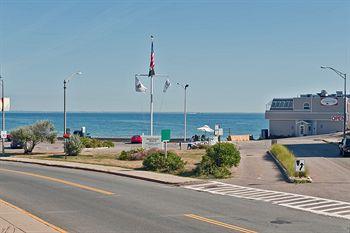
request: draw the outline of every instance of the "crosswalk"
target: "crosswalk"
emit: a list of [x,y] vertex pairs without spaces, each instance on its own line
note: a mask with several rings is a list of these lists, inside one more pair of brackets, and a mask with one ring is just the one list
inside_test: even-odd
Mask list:
[[214,181],[202,184],[188,185],[183,186],[184,188],[204,192],[208,192],[214,194],[230,196],[241,198],[264,201],[277,205],[283,206],[304,211],[312,212],[312,213],[348,219],[350,219],[350,203],[346,202],[322,198],[304,195],[283,192],[259,189],[229,184]]

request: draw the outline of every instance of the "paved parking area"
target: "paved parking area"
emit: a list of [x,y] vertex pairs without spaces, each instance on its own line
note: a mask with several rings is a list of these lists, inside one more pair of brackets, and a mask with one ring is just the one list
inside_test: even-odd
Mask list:
[[242,159],[240,167],[234,170],[235,172],[234,177],[223,181],[227,183],[259,188],[278,191],[294,193],[344,201],[350,201],[350,157],[343,157],[339,155],[337,145],[329,143],[323,141],[326,137],[332,141],[338,141],[340,138],[325,136],[308,137],[284,139],[278,140],[278,143],[286,145],[299,157],[305,160],[306,164],[309,168],[313,183],[303,184],[291,184],[286,182],[281,175],[278,168],[266,153],[271,144],[269,140],[263,141],[242,142],[238,143],[241,151]]

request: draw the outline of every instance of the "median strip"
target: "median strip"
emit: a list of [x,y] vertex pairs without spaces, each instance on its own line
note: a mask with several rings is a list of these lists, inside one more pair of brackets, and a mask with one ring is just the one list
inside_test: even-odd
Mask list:
[[21,174],[34,177],[43,179],[51,181],[60,183],[71,186],[99,193],[106,195],[113,195],[114,193],[100,189],[84,185],[68,181],[60,179],[42,175],[37,174],[33,173],[25,172],[14,170],[4,169],[0,168],[0,171],[12,172],[14,173]]
[[221,222],[211,219],[203,217],[193,214],[184,214],[184,216],[201,221],[211,224],[219,226],[233,230],[244,233],[258,233],[255,231],[247,229],[234,225]]

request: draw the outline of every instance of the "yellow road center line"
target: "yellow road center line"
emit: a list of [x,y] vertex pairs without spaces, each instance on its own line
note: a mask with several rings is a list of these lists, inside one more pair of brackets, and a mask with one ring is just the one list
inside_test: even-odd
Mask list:
[[30,176],[38,178],[45,179],[51,181],[60,183],[79,188],[87,190],[96,192],[107,195],[113,195],[114,193],[100,189],[72,182],[56,178],[46,176],[33,173],[18,171],[14,170],[4,169],[0,168],[1,171],[4,171],[16,173]]
[[23,213],[24,214],[40,222],[56,231],[60,233],[68,233],[68,232],[54,225],[49,223],[38,217],[30,213],[29,212],[14,205],[1,199],[0,198],[0,203],[4,204]]
[[255,231],[243,228],[238,226],[225,223],[203,217],[193,214],[184,214],[184,216],[201,221],[205,222],[219,226],[233,230],[238,231],[244,233],[258,233]]

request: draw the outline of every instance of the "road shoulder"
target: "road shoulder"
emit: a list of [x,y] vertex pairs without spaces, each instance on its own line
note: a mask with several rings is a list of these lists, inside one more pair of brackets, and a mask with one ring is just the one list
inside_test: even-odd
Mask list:
[[0,199],[0,228],[1,232],[28,232],[28,233],[32,232],[55,233],[66,233],[66,231],[45,221],[34,215],[10,203]]

